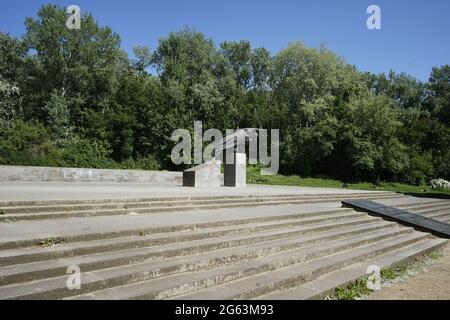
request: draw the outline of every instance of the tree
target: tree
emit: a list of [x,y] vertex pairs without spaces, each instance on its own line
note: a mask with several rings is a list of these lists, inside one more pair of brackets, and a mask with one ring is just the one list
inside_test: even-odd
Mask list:
[[433,68],[429,81],[423,83],[404,73],[373,74],[363,73],[323,46],[310,48],[301,43],[293,43],[273,56],[266,48],[253,48],[249,41],[225,41],[219,46],[200,32],[187,28],[161,38],[155,52],[144,46],[134,47],[134,60],[120,49],[120,38],[108,27],[99,26],[89,13],[82,14],[81,30],[69,30],[65,25],[68,16],[63,8],[46,4],[38,12],[37,18],[26,18],[26,34],[20,39],[0,32],[0,164],[55,165],[121,168],[180,169],[172,164],[170,156],[174,142],[170,139],[174,129],[185,128],[192,131],[195,119],[202,121],[204,130],[209,128],[230,129],[250,127],[281,130],[281,170],[304,175],[326,175],[348,180],[398,180],[419,185],[434,177],[450,179],[450,65]]
[[0,77],[0,127],[5,127],[10,125],[20,111],[20,89],[4,80]]
[[[44,107],[50,99],[52,92],[65,99],[70,111],[70,119],[72,124],[79,128],[90,122],[91,119],[86,119],[94,114],[103,114],[108,111],[110,99],[115,89],[117,81],[118,61],[121,56],[119,36],[113,33],[109,27],[99,27],[91,14],[83,13],[81,20],[82,28],[78,30],[70,30],[65,25],[67,16],[63,8],[53,5],[44,5],[38,12],[38,19],[27,18],[25,24],[27,29],[24,39],[29,48],[36,52],[32,56],[33,65],[30,75],[32,82],[28,85],[32,93],[27,95],[26,100],[28,118],[43,120],[49,118]],[[100,131],[105,130],[96,123],[94,128],[82,128],[85,133],[101,136]]]
[[69,122],[70,118],[69,108],[66,99],[55,91],[51,93],[50,99],[45,105],[43,109],[47,115],[46,124],[47,122],[47,127],[53,135],[54,138],[57,143],[60,144],[66,139],[70,136],[72,129]]
[[428,88],[428,106],[445,125],[450,126],[450,65],[445,65],[441,67],[434,67],[431,74],[429,81]]
[[0,75],[3,79],[3,81],[11,83],[15,85],[20,81],[23,81],[23,75],[25,64],[26,54],[27,50],[26,46],[24,42],[3,32],[0,32]]
[[270,89],[270,82],[273,70],[273,60],[271,55],[269,51],[265,48],[257,48],[253,50],[253,51],[250,63],[252,71],[252,90],[262,90],[266,91]]
[[403,73],[397,74],[391,70],[387,77],[384,73],[377,75],[366,73],[364,76],[368,86],[373,93],[380,95],[386,95],[395,101],[396,106],[404,109],[411,108],[421,109],[423,101],[425,97],[425,84],[419,81],[410,75]]
[[241,41],[237,42],[224,42],[220,45],[222,53],[227,63],[229,68],[235,73],[236,79],[239,84],[244,90],[248,90],[251,86],[252,76],[252,51],[251,46],[249,41]]
[[9,126],[15,119],[19,119],[23,116],[22,107],[22,99],[20,83],[21,86],[24,81],[24,77],[26,53],[26,48],[23,42],[0,31],[0,126]]
[[63,165],[63,161],[61,151],[56,148],[53,141],[46,128],[41,124],[26,123],[21,120],[17,120],[8,127],[0,127],[0,163],[13,165],[48,166],[59,166]]
[[319,162],[331,155],[336,143],[339,115],[336,111],[337,107],[346,104],[353,99],[367,93],[367,89],[361,77],[354,68],[348,65],[339,57],[322,47],[315,49],[306,47],[300,43],[291,43],[288,48],[281,51],[275,57],[272,83],[273,99],[280,111],[273,116],[279,118],[273,122],[277,124],[281,130],[282,149],[282,159],[285,159],[285,165],[290,167],[292,171],[310,175]]
[[139,74],[143,75],[145,72],[146,68],[150,66],[152,63],[152,55],[149,48],[145,46],[136,46],[133,48],[133,52],[137,59],[137,61],[135,61],[134,65]]
[[351,108],[352,126],[349,132],[348,141],[350,144],[347,149],[350,153],[352,164],[356,177],[363,178],[368,178],[375,182],[379,182],[383,176],[395,179],[404,170],[408,163],[408,157],[406,151],[406,147],[397,139],[397,131],[401,124],[392,108],[392,102],[385,96],[374,95],[369,97],[353,101],[349,106]]

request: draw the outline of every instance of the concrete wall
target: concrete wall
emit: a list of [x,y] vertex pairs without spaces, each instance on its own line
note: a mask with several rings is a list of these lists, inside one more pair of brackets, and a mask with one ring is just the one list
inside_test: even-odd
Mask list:
[[94,169],[74,168],[44,167],[20,166],[0,166],[0,181],[12,181],[57,182],[124,182],[151,183],[163,185],[182,185],[183,172],[157,171],[133,170]]

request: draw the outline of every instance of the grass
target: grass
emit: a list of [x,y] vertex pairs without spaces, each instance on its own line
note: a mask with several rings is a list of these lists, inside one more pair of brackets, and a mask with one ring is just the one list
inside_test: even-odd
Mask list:
[[39,242],[39,245],[43,247],[50,247],[61,243],[65,241],[64,238],[56,237],[50,237],[46,239]]
[[[342,181],[331,179],[307,177],[301,177],[297,175],[286,175],[260,176],[260,168],[257,166],[248,166],[247,171],[247,182],[251,184],[279,185],[290,186],[315,187],[340,188],[344,189]],[[450,199],[450,190],[433,190],[428,186],[425,185],[419,186],[410,185],[396,182],[383,182],[378,185],[368,182],[361,182],[359,183],[350,183],[346,189],[379,191],[390,191],[403,193],[414,196],[440,198]]]
[[0,215],[4,215],[7,213],[2,209],[0,209]]
[[425,266],[434,263],[443,257],[443,254],[441,250],[437,250],[430,253],[427,253],[422,255],[407,263],[402,264],[382,269],[380,274],[383,281],[392,281],[406,275],[410,272],[419,271]]
[[387,280],[393,280],[397,278],[406,274],[409,268],[410,267],[406,264],[401,264],[403,265],[398,265],[393,267],[387,268],[382,269],[380,274],[382,279],[386,281]]
[[352,282],[344,288],[336,288],[335,291],[335,298],[338,300],[355,300],[369,294],[373,292],[372,290],[367,287],[367,279],[363,278],[365,279],[358,279]]
[[[390,282],[394,282],[408,275],[423,271],[426,266],[433,264],[443,257],[443,253],[441,249],[439,249],[432,252],[421,255],[408,262],[390,267],[382,269],[380,274],[382,283]],[[363,277],[350,283],[345,287],[335,289],[334,295],[326,297],[326,300],[356,300],[372,293],[374,291],[367,287],[367,278]]]

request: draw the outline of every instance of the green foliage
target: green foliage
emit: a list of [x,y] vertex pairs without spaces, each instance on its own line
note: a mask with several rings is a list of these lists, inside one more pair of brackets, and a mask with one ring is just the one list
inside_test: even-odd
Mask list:
[[352,158],[354,172],[356,176],[370,178],[371,181],[379,182],[382,176],[390,176],[396,177],[403,171],[408,160],[405,146],[401,144],[397,137],[397,129],[401,125],[391,107],[389,99],[384,96],[370,96],[365,98],[356,100],[349,104],[352,115],[352,128],[350,131],[351,139],[347,149],[351,153],[347,156]]
[[396,266],[382,269],[380,273],[382,279],[387,280],[393,280],[405,274],[408,270],[408,265],[406,264],[402,264]]
[[57,94],[55,90],[54,90],[51,95],[49,100],[43,108],[44,111],[47,115],[47,128],[50,130],[56,142],[63,141],[69,137],[70,133],[70,118],[69,107],[67,102],[65,98]]
[[419,271],[423,271],[429,265],[434,263],[443,257],[442,250],[439,249],[419,256],[408,262],[402,264],[389,267],[382,269],[380,273],[382,280],[387,281],[391,281],[409,274]]
[[[382,181],[400,181],[421,186],[432,178],[450,179],[450,65],[433,68],[429,82],[423,83],[404,73],[374,74],[361,72],[325,47],[311,48],[297,42],[273,55],[265,48],[253,48],[249,41],[226,41],[218,45],[201,33],[188,28],[162,37],[155,51],[143,46],[135,46],[133,61],[120,48],[120,37],[108,27],[98,25],[91,13],[82,13],[82,30],[69,30],[65,25],[67,15],[64,8],[53,5],[44,5],[34,18],[25,19],[26,33],[19,39],[0,32],[0,163],[9,164],[140,169],[181,169],[171,164],[170,155],[174,142],[170,140],[173,130],[180,128],[193,129],[194,120],[202,120],[205,130],[210,128],[229,129],[252,127],[281,130],[281,170],[295,175],[287,183],[298,183],[299,176],[327,176],[351,182],[370,181],[366,188],[386,186]],[[273,183],[272,178],[254,177],[256,183]],[[151,68],[157,75],[148,73]],[[334,180],[339,188],[341,181]]]
[[50,237],[48,238],[43,240],[39,242],[39,245],[42,247],[51,247],[62,243],[66,240],[64,238],[58,237]]
[[56,148],[48,131],[42,124],[36,124],[26,123],[22,121],[17,121],[12,126],[0,128],[0,164],[14,164],[36,166],[43,166],[47,165],[54,166],[61,166],[63,162],[61,151]]
[[74,137],[66,142],[62,149],[64,165],[68,167],[89,168],[112,168],[117,167],[115,163],[110,157],[111,152],[108,145],[101,141],[99,141]]
[[21,40],[17,38],[13,37],[6,33],[0,31],[0,73],[2,78],[7,82],[17,83],[23,75],[22,72],[23,72],[22,68],[25,63],[26,51],[27,51],[25,43]]
[[136,46],[133,48],[133,52],[137,59],[135,63],[135,67],[137,71],[141,74],[145,74],[145,69],[151,65],[152,55],[149,48],[144,46]]
[[335,291],[335,296],[337,300],[355,300],[362,297],[362,296],[367,295],[373,292],[372,290],[367,287],[367,279],[358,279],[349,284],[347,287],[343,288],[336,288]]
[[[339,188],[343,188],[343,181],[333,179],[317,177],[303,177],[296,175],[282,175],[280,174],[268,176],[260,176],[260,166],[249,166],[247,169],[247,182],[255,184],[278,185],[312,187]],[[430,191],[427,185],[421,185],[417,186],[403,183],[381,182],[376,185],[366,182],[351,182],[347,185],[350,189],[361,190],[379,190],[399,192],[410,194],[416,196],[450,198],[450,191],[446,190],[429,192]]]
[[20,89],[17,87],[7,82],[6,80],[2,79],[0,74],[0,126],[4,127],[5,126],[9,126],[14,119],[16,118],[17,114],[20,110]]
[[149,155],[149,156],[137,158],[136,160],[132,158],[129,159],[121,163],[120,163],[119,167],[122,169],[132,169],[153,170],[158,170],[162,169],[158,161],[153,156]]
[[428,85],[429,94],[428,99],[429,99],[428,104],[436,115],[441,121],[447,125],[450,125],[450,65],[445,65],[445,66],[433,68]]
[[397,74],[392,70],[388,75],[382,74],[377,75],[369,74],[365,74],[364,76],[369,87],[373,93],[385,95],[392,99],[397,106],[404,109],[416,108],[420,107],[420,105],[425,96],[425,85],[409,75],[405,74],[406,73]]
[[120,38],[107,27],[100,27],[90,14],[84,13],[81,18],[82,28],[78,30],[69,30],[65,24],[67,17],[64,8],[53,5],[45,5],[38,11],[36,19],[27,18],[25,22],[26,28],[26,33],[23,38],[30,51],[28,55],[29,63],[26,68],[29,74],[24,81],[23,98],[25,120],[39,120],[49,126],[55,138],[62,138],[66,136],[69,128],[75,127],[76,131],[91,138],[104,139],[105,132],[108,126],[105,116],[108,112],[109,106],[117,88],[117,78],[121,68],[121,61]]

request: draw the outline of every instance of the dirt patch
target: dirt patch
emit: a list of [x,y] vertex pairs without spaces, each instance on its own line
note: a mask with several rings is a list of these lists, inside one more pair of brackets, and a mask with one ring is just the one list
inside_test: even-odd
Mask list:
[[382,289],[375,292],[364,299],[369,300],[450,300],[450,245],[443,248],[442,255],[439,259],[428,259],[415,265],[404,275],[395,280],[383,283]]

